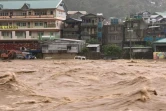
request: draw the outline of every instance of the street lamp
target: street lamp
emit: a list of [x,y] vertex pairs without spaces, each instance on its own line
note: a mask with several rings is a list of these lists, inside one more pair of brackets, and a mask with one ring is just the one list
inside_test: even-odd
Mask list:
[[133,30],[131,29],[126,30],[129,32],[130,32],[130,59],[132,59],[132,55],[131,44],[131,39]]

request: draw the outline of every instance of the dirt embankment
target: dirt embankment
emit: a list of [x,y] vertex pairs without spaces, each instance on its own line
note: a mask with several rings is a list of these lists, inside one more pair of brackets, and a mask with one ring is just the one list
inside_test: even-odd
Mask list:
[[110,111],[166,111],[166,85],[166,66],[163,62],[145,61],[135,61],[130,62],[125,60],[111,61],[82,61],[66,60],[54,61],[50,60],[46,61],[42,60],[37,60],[35,61],[24,61],[0,62],[1,69],[0,70],[0,111],[67,111]]

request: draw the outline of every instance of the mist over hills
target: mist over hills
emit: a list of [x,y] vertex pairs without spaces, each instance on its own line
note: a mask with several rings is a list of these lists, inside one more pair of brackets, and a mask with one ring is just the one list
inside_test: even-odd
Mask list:
[[[81,11],[87,11],[89,13],[103,13],[106,18],[111,17],[125,17],[129,15],[130,14],[143,11],[155,12],[158,11],[166,11],[166,0],[62,0],[65,2],[68,9],[68,10]],[[32,0],[0,0],[0,2],[3,1],[34,1]],[[41,0],[43,1],[45,0]]]
[[164,0],[64,0],[69,11],[70,10],[80,10],[80,11],[84,10],[90,13],[103,13],[105,17],[125,17],[130,14],[133,13],[144,11],[156,12],[157,11],[166,11],[166,1]]

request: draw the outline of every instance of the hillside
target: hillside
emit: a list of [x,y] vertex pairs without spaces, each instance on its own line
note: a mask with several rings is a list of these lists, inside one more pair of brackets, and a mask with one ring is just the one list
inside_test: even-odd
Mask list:
[[68,8],[68,10],[85,10],[89,12],[90,13],[98,13],[96,12],[102,13],[107,17],[113,16],[118,17],[123,17],[130,14],[130,13],[134,13],[147,10],[147,11],[154,12],[158,11],[162,11],[166,10],[166,8],[164,8],[166,5],[166,1],[162,0],[128,0],[64,0]]

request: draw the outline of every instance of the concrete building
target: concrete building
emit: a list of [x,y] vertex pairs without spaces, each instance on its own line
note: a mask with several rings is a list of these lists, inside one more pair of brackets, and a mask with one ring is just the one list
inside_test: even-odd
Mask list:
[[0,40],[30,40],[39,39],[43,36],[56,36],[60,37],[60,32],[62,24],[62,21],[66,19],[66,8],[64,2],[61,0],[47,0],[49,1],[39,0],[25,1],[21,0],[23,1],[1,1],[0,6]]
[[87,14],[81,17],[82,18],[81,29],[81,39],[84,40],[93,39],[91,38],[96,39],[100,41],[101,41],[102,37],[102,31],[104,18],[102,14],[93,14],[89,13],[91,14]]
[[81,34],[80,36],[81,30],[81,25],[82,21],[81,16],[84,16],[86,13],[86,11],[68,11],[67,19],[65,20],[64,21],[64,25],[62,29],[62,38],[77,39],[81,39]]
[[118,45],[116,46],[122,47],[123,38],[124,28],[123,29],[124,25],[118,22],[118,18],[117,20],[111,20],[110,25],[104,25],[103,28],[103,37],[102,41],[104,45],[113,44]]
[[144,38],[146,35],[146,31],[148,27],[148,24],[146,23],[145,22],[142,18],[131,18],[127,20],[126,20],[124,24],[125,30],[125,35],[123,45],[126,47],[130,46],[130,42],[131,40],[131,44],[133,47],[139,45],[145,45],[146,41],[145,43]]
[[51,57],[57,59],[73,59],[75,55],[76,56],[80,51],[81,53],[82,48],[86,47],[85,46],[85,41],[81,40],[77,40],[71,39],[59,38],[61,39],[56,39],[52,41],[44,41],[42,44],[42,52],[44,57]]
[[67,13],[67,17],[70,18],[81,19],[81,16],[88,14],[86,11],[68,11]]

